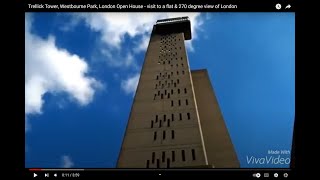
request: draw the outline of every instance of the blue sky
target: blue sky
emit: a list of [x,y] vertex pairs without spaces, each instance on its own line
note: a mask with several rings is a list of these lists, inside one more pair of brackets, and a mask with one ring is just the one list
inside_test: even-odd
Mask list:
[[[289,167],[287,163],[280,164],[273,161],[265,162],[260,158],[290,158],[287,154],[273,155],[268,154],[268,150],[291,150],[291,146],[295,108],[295,17],[293,13],[145,13],[27,13],[25,20],[25,116],[26,125],[25,140],[26,167],[51,168],[63,167],[86,168],[111,168],[115,167],[143,61],[152,26],[157,19],[187,15],[191,18],[193,39],[187,42],[188,56],[191,69],[207,69],[242,168],[256,167]],[[251,162],[256,159],[256,163]]]

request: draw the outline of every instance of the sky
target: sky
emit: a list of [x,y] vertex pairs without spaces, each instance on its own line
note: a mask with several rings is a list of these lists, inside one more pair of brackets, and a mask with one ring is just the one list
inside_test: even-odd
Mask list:
[[[284,154],[285,150],[291,151],[295,106],[295,13],[25,13],[25,167],[30,168],[115,168],[134,96],[153,24],[159,19],[172,17],[189,16],[191,22],[192,40],[186,41],[189,62],[191,69],[207,69],[228,130],[242,168],[284,168],[289,167],[290,154]],[[269,154],[271,150],[280,152],[280,154]]]

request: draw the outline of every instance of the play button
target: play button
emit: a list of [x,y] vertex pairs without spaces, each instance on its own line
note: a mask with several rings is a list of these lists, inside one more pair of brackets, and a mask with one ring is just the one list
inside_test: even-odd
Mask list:
[[38,175],[35,173],[33,173],[33,177],[37,177]]

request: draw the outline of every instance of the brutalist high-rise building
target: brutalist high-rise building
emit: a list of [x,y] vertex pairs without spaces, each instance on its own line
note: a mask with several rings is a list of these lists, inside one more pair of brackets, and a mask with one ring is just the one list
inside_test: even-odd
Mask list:
[[117,164],[117,168],[235,168],[239,167],[239,162],[225,124],[216,98],[206,70],[200,70],[190,71],[186,49],[184,41],[192,39],[190,21],[188,17],[181,17],[159,20],[154,25],[145,58],[129,119]]

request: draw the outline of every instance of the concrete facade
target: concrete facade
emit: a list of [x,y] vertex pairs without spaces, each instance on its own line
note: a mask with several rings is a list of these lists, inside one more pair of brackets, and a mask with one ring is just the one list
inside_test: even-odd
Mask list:
[[[172,20],[154,25],[152,34],[149,43],[129,118],[117,165],[118,168],[162,168],[209,167],[217,167],[215,160],[220,161],[229,161],[237,157],[236,156],[228,157],[233,149],[224,150],[223,148],[231,148],[232,144],[228,135],[226,130],[219,130],[211,135],[215,136],[213,140],[209,138],[210,134],[209,127],[202,127],[201,124],[211,125],[217,121],[219,124],[217,127],[225,128],[221,115],[214,115],[204,112],[208,110],[212,112],[206,105],[198,104],[203,102],[203,96],[196,94],[209,93],[209,91],[195,93],[200,90],[197,87],[207,86],[208,84],[199,83],[197,76],[195,80],[198,86],[194,87],[189,65],[184,41],[191,38],[190,22],[187,18],[179,19]],[[223,166],[232,166],[237,163],[217,163]],[[219,117],[219,120],[209,122],[210,117]],[[205,143],[223,143],[217,147]],[[218,107],[217,102],[212,102],[213,108]],[[195,100],[198,95],[200,99],[199,103]],[[223,136],[221,140],[216,135]],[[218,108],[215,112],[221,111]],[[199,107],[204,109],[199,111]],[[174,32],[173,29],[179,29]],[[217,151],[217,154],[211,151]],[[213,130],[217,129],[213,126]]]

